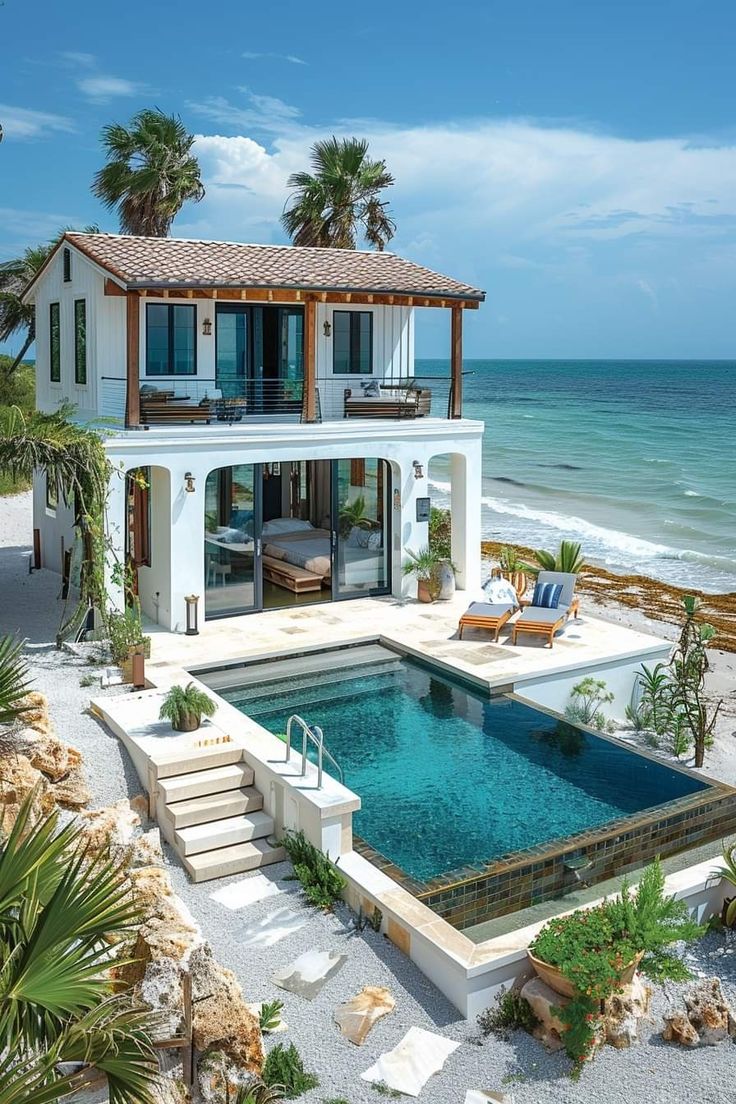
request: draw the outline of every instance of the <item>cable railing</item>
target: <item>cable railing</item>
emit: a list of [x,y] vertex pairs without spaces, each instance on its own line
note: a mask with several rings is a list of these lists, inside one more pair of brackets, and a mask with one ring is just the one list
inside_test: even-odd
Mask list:
[[290,762],[292,748],[291,741],[292,724],[298,725],[302,731],[301,770],[300,775],[305,777],[308,758],[308,746],[310,742],[317,750],[317,789],[322,788],[323,766],[323,756],[330,761],[337,772],[341,784],[345,781],[342,769],[325,745],[322,729],[318,726],[310,726],[298,714],[293,714],[288,718],[286,736],[286,762]]

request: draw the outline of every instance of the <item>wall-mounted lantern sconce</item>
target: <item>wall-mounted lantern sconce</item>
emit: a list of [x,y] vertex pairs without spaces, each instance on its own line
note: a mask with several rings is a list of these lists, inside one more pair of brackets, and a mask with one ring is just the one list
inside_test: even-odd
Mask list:
[[323,332],[325,337],[329,338],[331,335],[331,323],[326,319],[323,325]]
[[185,596],[186,610],[186,626],[185,635],[198,635],[198,606],[199,596],[193,595]]
[[187,493],[195,493],[195,478],[191,472],[186,472],[184,478],[185,482],[185,486],[184,488]]
[[416,480],[422,479],[424,475],[423,466],[419,461],[414,460],[412,463],[412,466],[414,470],[414,476]]
[[212,323],[211,318],[207,317],[203,320],[202,327],[202,331],[203,335],[208,336],[212,335]]

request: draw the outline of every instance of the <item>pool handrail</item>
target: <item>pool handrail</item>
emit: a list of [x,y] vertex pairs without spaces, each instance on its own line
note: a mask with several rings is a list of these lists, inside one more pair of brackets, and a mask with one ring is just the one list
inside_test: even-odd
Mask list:
[[322,788],[323,764],[323,755],[328,758],[338,773],[340,783],[344,785],[344,775],[341,767],[324,743],[324,736],[322,730],[319,726],[309,726],[305,720],[297,714],[292,714],[287,721],[286,742],[286,762],[290,762],[291,750],[291,731],[292,723],[298,724],[302,731],[302,753],[301,776],[306,776],[307,751],[308,741],[312,742],[317,749],[317,789]]

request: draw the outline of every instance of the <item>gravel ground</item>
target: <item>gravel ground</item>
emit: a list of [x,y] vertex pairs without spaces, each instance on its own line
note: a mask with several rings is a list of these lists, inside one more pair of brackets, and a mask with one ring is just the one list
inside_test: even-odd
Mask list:
[[[730,1041],[715,1048],[687,1051],[664,1044],[655,1033],[664,1014],[685,987],[672,985],[656,992],[651,1036],[629,1052],[605,1047],[576,1084],[567,1077],[568,1062],[563,1054],[548,1054],[532,1037],[517,1031],[507,1040],[480,1040],[474,1024],[466,1022],[407,958],[383,937],[369,930],[356,933],[350,911],[341,905],[333,916],[305,907],[297,886],[288,880],[289,864],[278,864],[263,871],[283,892],[234,912],[211,900],[211,894],[227,882],[189,884],[180,866],[167,856],[174,885],[197,919],[221,962],[236,971],[248,1000],[283,999],[288,1032],[273,1039],[297,1044],[307,1068],[319,1074],[320,1086],[303,1097],[305,1104],[318,1104],[338,1098],[350,1104],[375,1104],[381,1095],[359,1077],[381,1053],[395,1046],[411,1026],[422,1027],[462,1043],[420,1094],[425,1104],[463,1104],[466,1089],[504,1090],[519,1104],[685,1104],[736,1104],[736,1050]],[[82,659],[42,646],[31,651],[36,687],[47,695],[58,734],[82,751],[95,807],[141,792],[141,788],[125,750],[85,709],[91,695],[100,693],[99,688],[81,686],[79,681],[99,670]],[[3,518],[0,555],[0,631],[17,627],[37,644],[52,638],[58,621],[55,578],[41,573],[22,576],[20,552]],[[334,1008],[366,985],[387,985],[396,999],[396,1010],[378,1023],[360,1049],[342,1038],[332,1020]],[[270,979],[276,969],[311,949],[336,950],[347,955],[347,962],[312,1002],[276,988]],[[692,967],[702,976],[720,975],[726,992],[736,1007],[736,938],[712,933],[686,953]],[[243,945],[243,927],[264,920],[277,909],[285,909],[304,925],[270,948]]]

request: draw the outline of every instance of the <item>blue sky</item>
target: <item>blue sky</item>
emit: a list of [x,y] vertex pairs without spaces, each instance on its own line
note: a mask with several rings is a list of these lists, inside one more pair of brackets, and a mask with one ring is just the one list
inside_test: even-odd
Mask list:
[[[364,135],[397,178],[389,198],[399,227],[391,249],[487,289],[488,304],[466,319],[466,356],[733,358],[736,287],[736,114],[733,91],[736,4],[731,0],[520,0],[450,5],[433,1],[365,4],[280,2],[263,5],[230,0],[208,7],[185,0],[129,1],[125,9],[86,0],[6,0],[0,8],[0,40],[4,44],[0,91],[0,260],[53,233],[60,225],[95,223],[114,232],[117,220],[90,195],[89,182],[101,162],[99,129],[149,104],[180,113],[196,138],[208,196],[182,210],[173,227],[177,236],[282,242],[279,223],[289,173],[306,166],[307,150],[315,138],[333,133]],[[444,312],[424,312],[417,331],[420,355],[446,355],[449,340]]]

